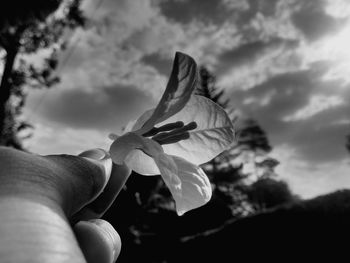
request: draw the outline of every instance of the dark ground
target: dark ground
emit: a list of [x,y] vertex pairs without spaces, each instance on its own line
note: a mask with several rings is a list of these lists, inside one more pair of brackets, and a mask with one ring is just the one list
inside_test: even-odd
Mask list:
[[[141,243],[131,248],[126,239],[116,226],[121,235],[123,243],[121,262],[250,262],[254,260],[270,262],[317,262],[321,261],[332,262],[348,262],[350,251],[350,190],[343,190],[312,199],[288,204],[260,214],[238,220],[228,219],[223,226],[206,231],[196,235],[186,235],[206,227],[211,224],[215,224],[227,216],[217,205],[210,207],[199,216],[187,217],[174,217],[167,215],[156,216],[151,220],[158,229],[156,234],[141,237]],[[197,220],[198,229],[192,231],[188,226],[193,225],[193,220]]]

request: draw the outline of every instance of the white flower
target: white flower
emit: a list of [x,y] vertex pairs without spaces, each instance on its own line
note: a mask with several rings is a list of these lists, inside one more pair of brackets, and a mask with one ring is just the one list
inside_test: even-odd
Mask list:
[[155,109],[146,111],[141,117],[127,126],[125,135],[119,136],[113,134],[109,136],[114,140],[110,148],[110,154],[113,161],[117,164],[125,164],[137,173],[145,175],[155,175],[160,174],[170,190],[175,201],[178,215],[203,205],[210,200],[212,192],[209,180],[199,165],[207,162],[228,148],[234,140],[234,130],[231,122],[225,111],[218,105],[212,101],[202,96],[192,95],[197,83],[197,67],[193,58],[178,51],[175,56],[172,72],[164,94]]

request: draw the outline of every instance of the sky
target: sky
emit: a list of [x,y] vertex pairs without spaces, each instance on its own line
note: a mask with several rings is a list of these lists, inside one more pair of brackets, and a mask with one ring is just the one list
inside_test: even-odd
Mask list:
[[[350,133],[350,51],[350,2],[346,0],[139,0],[103,0],[99,1],[84,0],[83,8],[90,20],[86,29],[69,34],[69,49],[60,55],[61,64],[58,70],[61,77],[61,83],[48,91],[30,91],[24,115],[35,127],[33,137],[25,143],[31,151],[41,154],[67,153],[76,154],[87,149],[99,147],[108,149],[110,142],[107,137],[110,132],[119,133],[126,124],[140,115],[146,110],[155,106],[166,86],[175,52],[180,51],[191,55],[199,65],[205,66],[217,77],[217,86],[223,89],[232,106],[243,116],[255,119],[266,132],[273,149],[271,156],[281,161],[276,170],[279,177],[287,181],[294,192],[304,198],[309,198],[339,189],[350,188],[350,156],[345,147],[345,136]],[[37,54],[38,62],[43,54]]]

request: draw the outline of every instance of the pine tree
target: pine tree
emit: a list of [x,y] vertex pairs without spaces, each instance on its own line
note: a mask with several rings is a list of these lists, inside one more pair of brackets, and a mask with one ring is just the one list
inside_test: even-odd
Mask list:
[[[259,206],[255,205],[255,199],[248,198],[248,190],[252,191],[249,187],[251,184],[265,178],[271,178],[275,177],[274,169],[279,163],[277,160],[268,156],[272,149],[265,132],[254,119],[244,119],[239,121],[241,127],[237,127],[236,142],[230,149],[224,152],[203,166],[211,181],[214,186],[214,193],[222,198],[230,207],[234,216],[241,217],[255,212]],[[235,126],[239,117],[236,116],[235,111],[229,104],[229,99],[225,96],[224,91],[216,86],[216,78],[204,67],[200,67],[200,73],[201,85],[199,85],[196,93],[212,100],[225,109],[230,115]]]

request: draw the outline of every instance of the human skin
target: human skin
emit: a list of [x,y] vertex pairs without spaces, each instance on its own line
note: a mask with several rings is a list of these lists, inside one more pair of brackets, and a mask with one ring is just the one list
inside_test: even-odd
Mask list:
[[80,156],[62,155],[40,156],[0,146],[0,262],[5,263],[9,262],[13,263],[70,262],[107,263],[115,261],[120,252],[121,246],[120,237],[110,224],[104,220],[98,219],[112,203],[131,171],[126,167],[113,165],[102,150],[87,151]]

